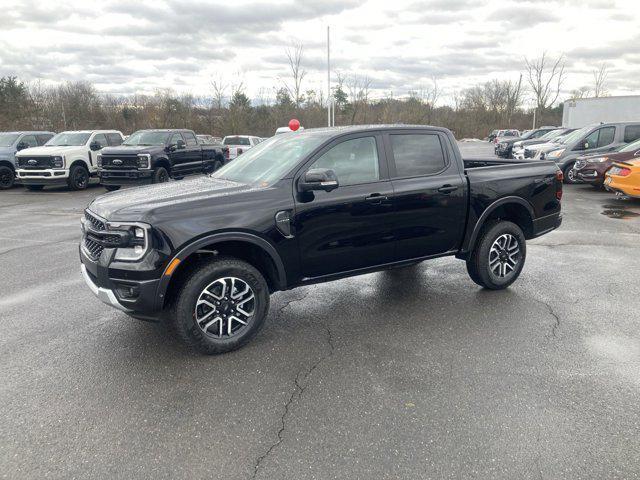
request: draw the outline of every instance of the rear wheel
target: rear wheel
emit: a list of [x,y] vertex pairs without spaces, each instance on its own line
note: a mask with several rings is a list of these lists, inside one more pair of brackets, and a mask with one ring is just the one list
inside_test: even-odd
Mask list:
[[106,190],[110,192],[112,191],[116,191],[116,190],[120,189],[121,186],[119,185],[103,185]]
[[565,167],[563,171],[565,183],[569,184],[573,184],[578,183],[578,178],[577,178],[575,170],[573,168],[575,164],[576,163],[571,163]]
[[76,190],[82,190],[87,188],[89,181],[89,172],[84,166],[80,165],[76,165],[71,167],[68,180],[67,182],[70,189],[75,191]]
[[175,330],[185,343],[205,354],[218,354],[238,349],[254,337],[263,325],[269,309],[269,293],[267,284],[264,278],[256,268],[246,262],[230,257],[220,257],[195,269],[185,280],[177,295],[172,308],[172,314]]
[[15,174],[12,168],[2,165],[4,166],[0,166],[0,190],[7,189],[11,188],[14,184],[15,180]]
[[159,167],[155,169],[152,179],[152,183],[156,184],[157,183],[164,183],[168,181],[169,179],[169,174],[166,168],[162,167]]
[[470,278],[477,284],[485,288],[495,290],[507,288],[519,277],[526,259],[526,242],[523,232],[516,224],[506,221],[497,221],[485,227],[478,238],[475,248],[467,262],[467,268]]
[[40,191],[45,187],[42,185],[25,185],[25,188],[30,191]]

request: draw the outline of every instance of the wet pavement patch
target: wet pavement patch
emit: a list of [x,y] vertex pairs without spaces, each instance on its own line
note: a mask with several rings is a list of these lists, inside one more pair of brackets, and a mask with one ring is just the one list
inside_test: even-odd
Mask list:
[[630,205],[619,204],[615,205],[603,205],[604,210],[600,214],[616,219],[629,219],[633,218],[640,217],[640,205]]

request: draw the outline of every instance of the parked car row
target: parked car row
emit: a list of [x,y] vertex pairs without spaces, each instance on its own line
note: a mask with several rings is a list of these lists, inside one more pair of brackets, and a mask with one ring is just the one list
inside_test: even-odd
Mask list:
[[11,188],[16,181],[33,191],[41,190],[46,186],[56,186],[65,185],[72,190],[86,189],[92,179],[96,179],[108,190],[115,190],[124,185],[166,182],[171,178],[178,180],[188,175],[212,172],[265,139],[259,137],[239,135],[222,139],[208,135],[196,135],[193,131],[184,129],[154,129],[137,131],[126,137],[117,130],[97,130],[67,131],[56,134],[48,131],[30,131],[0,132],[0,189]]

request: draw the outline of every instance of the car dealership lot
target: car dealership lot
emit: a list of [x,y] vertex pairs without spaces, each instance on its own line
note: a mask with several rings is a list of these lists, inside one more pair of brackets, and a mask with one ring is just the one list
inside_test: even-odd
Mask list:
[[[126,478],[130,477],[185,478],[634,478],[640,471],[640,345],[638,281],[640,266],[640,201],[622,201],[588,186],[565,187],[563,227],[528,244],[528,261],[520,279],[506,291],[484,292],[467,277],[464,262],[446,258],[410,267],[274,294],[272,312],[259,336],[241,350],[223,356],[205,357],[192,353],[162,327],[136,321],[100,303],[82,283],[78,261],[79,217],[89,200],[104,191],[100,186],[76,193],[61,189],[29,193],[18,187],[0,194],[0,327],[0,405],[0,472],[7,478]],[[463,154],[482,156],[493,149],[488,142],[461,143]]]

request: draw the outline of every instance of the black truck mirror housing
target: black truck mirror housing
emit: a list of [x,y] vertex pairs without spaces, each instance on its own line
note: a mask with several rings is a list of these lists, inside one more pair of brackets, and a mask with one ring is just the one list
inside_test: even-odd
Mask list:
[[310,191],[316,191],[321,190],[329,192],[339,187],[339,182],[335,173],[332,169],[318,168],[307,170],[306,172],[302,177],[299,183],[299,188],[301,192]]
[[101,150],[102,146],[99,142],[95,141],[90,143],[90,148],[93,151]]

